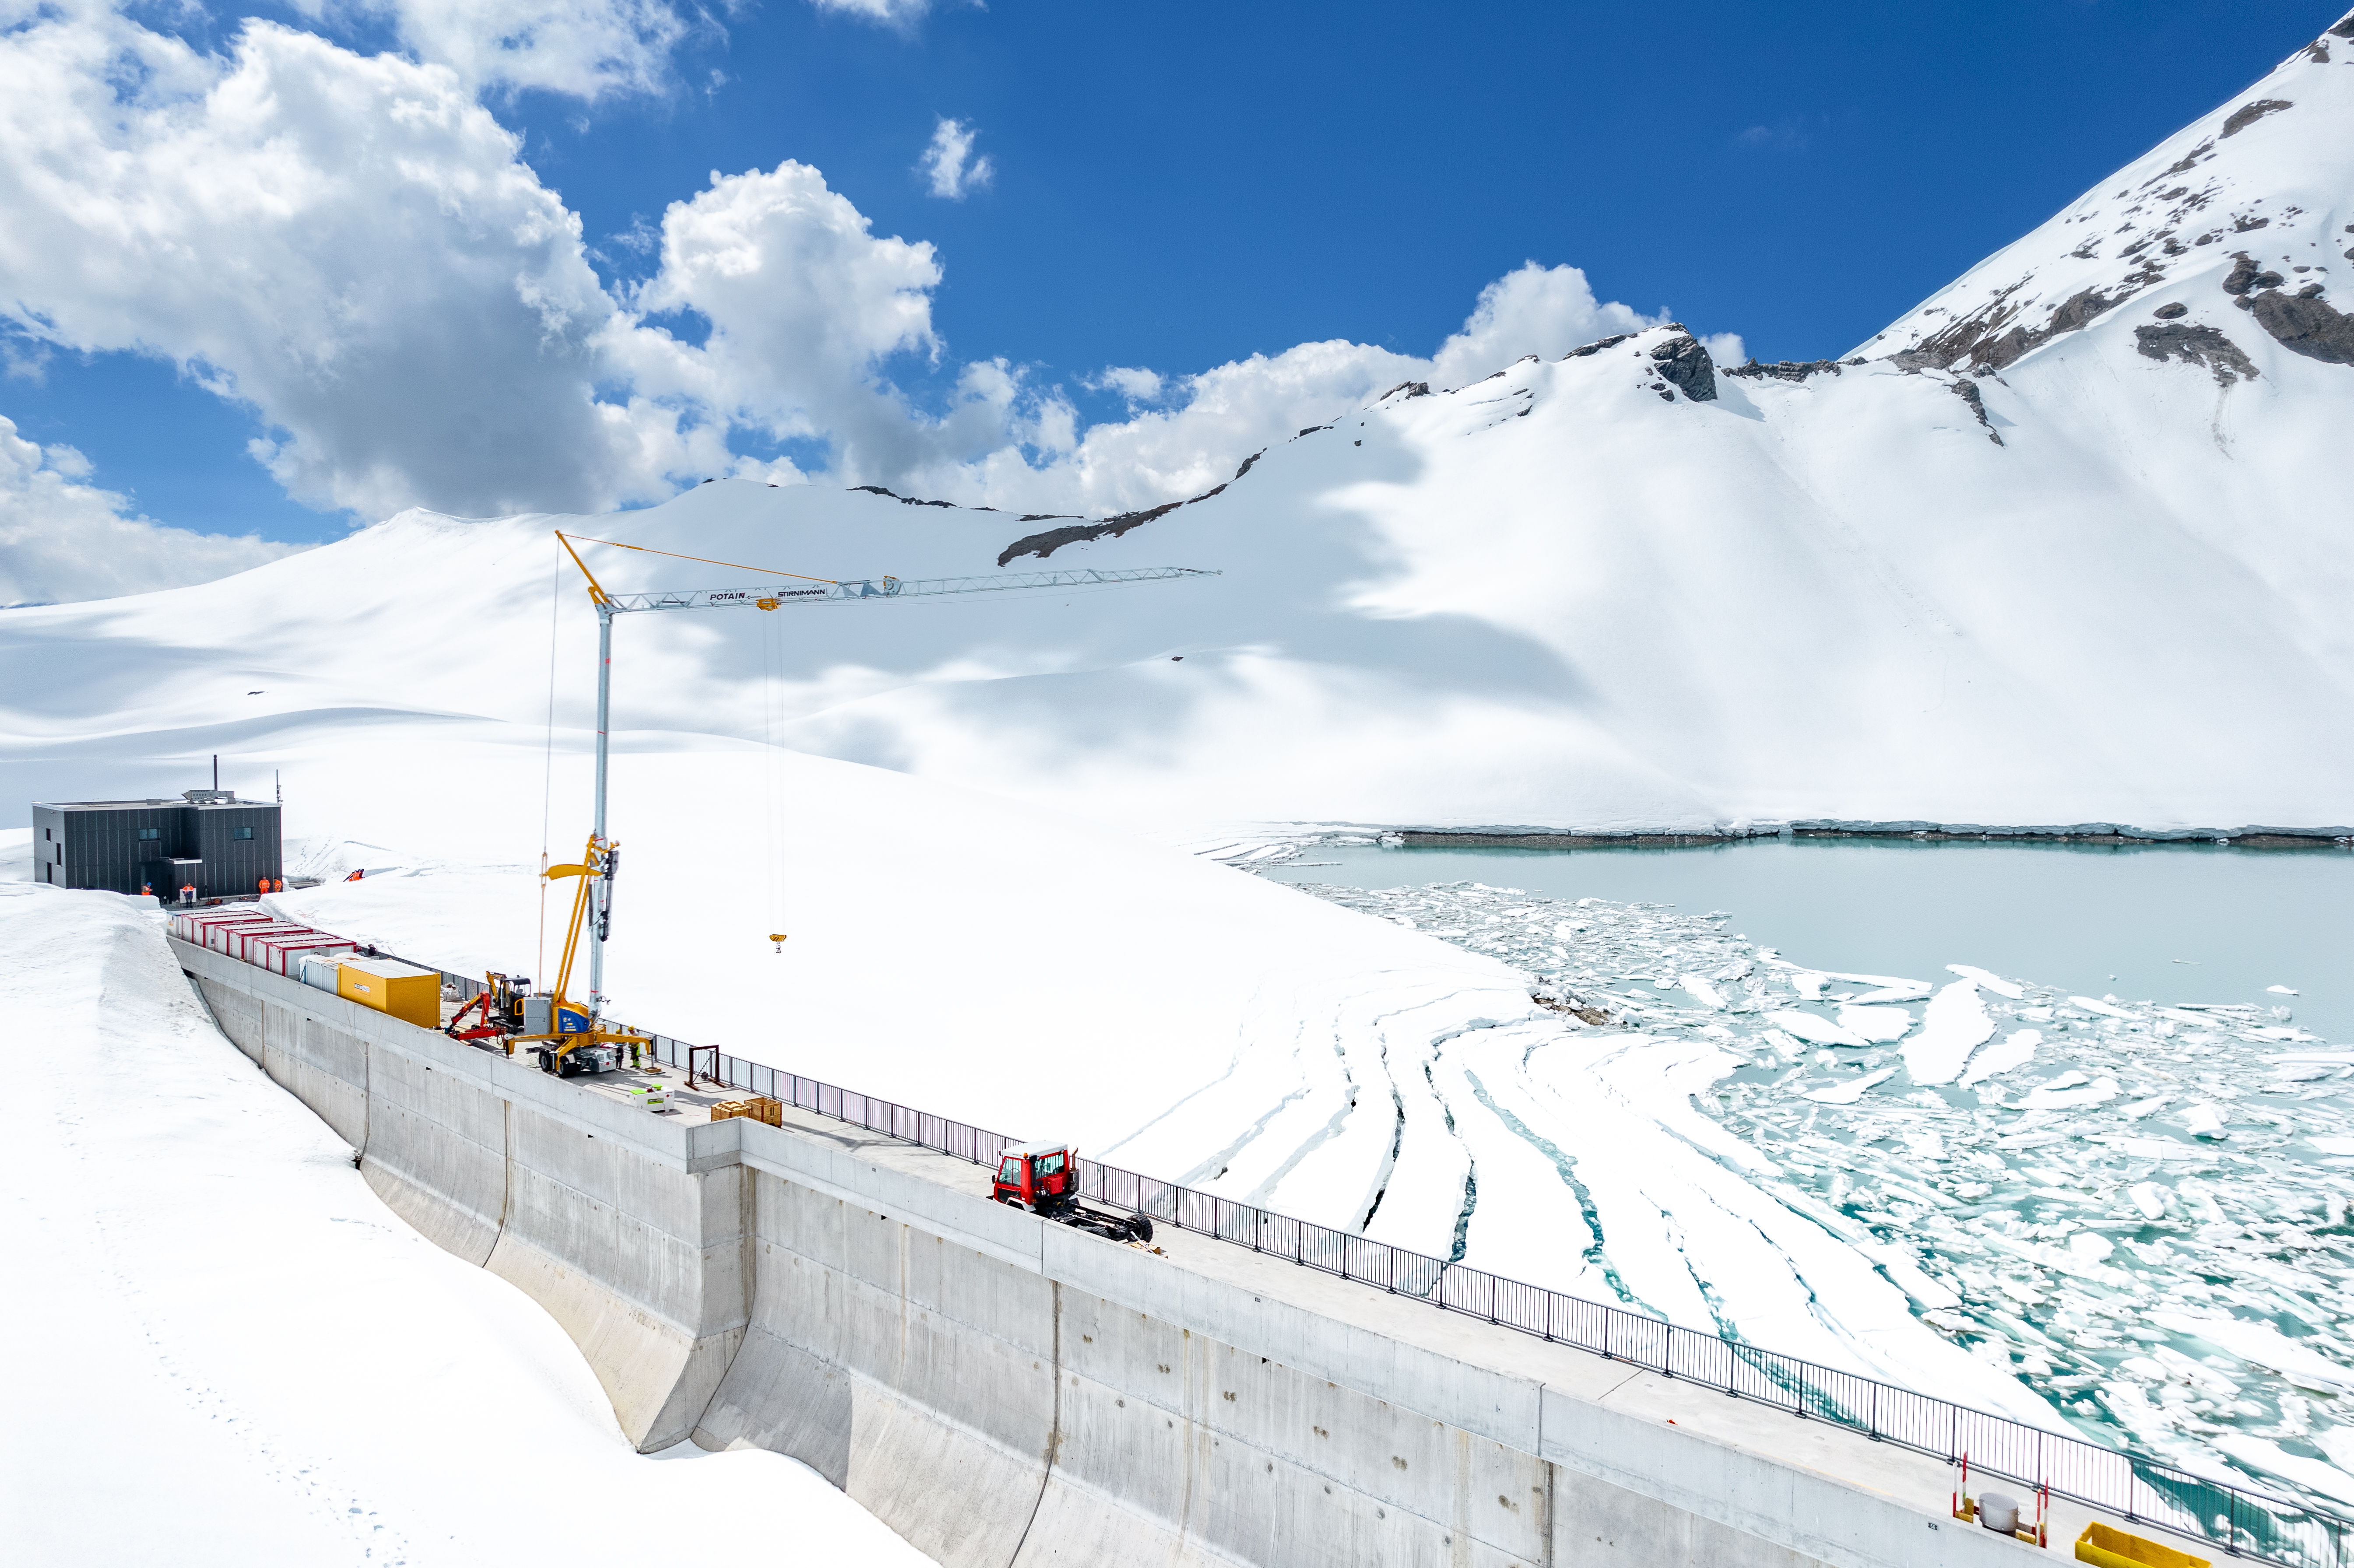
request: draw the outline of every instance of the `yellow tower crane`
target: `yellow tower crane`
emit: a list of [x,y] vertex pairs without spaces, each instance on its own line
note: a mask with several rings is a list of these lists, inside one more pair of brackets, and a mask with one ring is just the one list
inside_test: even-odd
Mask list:
[[[909,581],[889,577],[854,580],[828,579],[557,532],[556,538],[583,574],[599,624],[594,821],[579,863],[548,866],[543,874],[550,881],[577,878],[573,909],[544,1030],[514,1036],[517,1042],[541,1041],[545,1065],[560,1072],[567,1057],[580,1047],[645,1045],[648,1036],[604,1026],[603,956],[610,935],[619,844],[608,833],[609,741],[613,620],[617,615],[640,611],[744,609],[774,611],[785,606],[840,602],[889,602],[932,596],[1030,588],[1080,588],[1220,576],[1216,571],[1175,567],[1101,570],[1087,568]],[[574,545],[605,546],[766,575],[763,582],[740,588],[615,594],[605,591]],[[588,943],[588,991],[585,1005],[572,1001],[568,990],[573,964],[585,934]],[[784,935],[768,933],[780,952]]]

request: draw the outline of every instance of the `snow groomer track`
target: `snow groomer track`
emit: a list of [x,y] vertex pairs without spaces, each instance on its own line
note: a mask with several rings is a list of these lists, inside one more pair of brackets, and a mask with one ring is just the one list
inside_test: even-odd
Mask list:
[[2354,1548],[2346,1522],[1914,1394],[1097,1166],[1085,1175],[1105,1200],[1164,1219],[1161,1254],[1116,1244],[989,1202],[986,1162],[1009,1139],[749,1064],[723,1060],[723,1076],[789,1103],[782,1125],[650,1115],[615,1097],[175,938],[174,949],[230,1039],[353,1145],[370,1186],[423,1234],[525,1289],[573,1336],[639,1447],[760,1446],[801,1459],[947,1565],[1044,1563],[1988,1564],[2036,1549],[1950,1517],[1955,1460],[2056,1492],[2050,1551],[2063,1553],[2089,1520],[2153,1520],[2248,1558],[2335,1568]]

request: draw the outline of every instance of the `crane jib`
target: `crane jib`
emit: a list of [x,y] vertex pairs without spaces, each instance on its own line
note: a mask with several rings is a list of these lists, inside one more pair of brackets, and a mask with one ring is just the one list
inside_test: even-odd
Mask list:
[[607,604],[611,612],[750,607],[770,611],[788,604],[894,599],[959,593],[1112,586],[1134,582],[1223,575],[1215,571],[1179,567],[1118,570],[1084,569],[938,579],[903,580],[891,577],[720,589],[676,590],[608,596]]

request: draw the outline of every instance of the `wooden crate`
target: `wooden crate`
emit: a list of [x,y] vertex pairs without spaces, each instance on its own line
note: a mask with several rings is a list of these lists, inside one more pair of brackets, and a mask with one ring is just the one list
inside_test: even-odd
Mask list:
[[782,1103],[769,1097],[753,1097],[747,1099],[725,1101],[713,1105],[709,1118],[714,1122],[737,1118],[745,1118],[781,1128]]

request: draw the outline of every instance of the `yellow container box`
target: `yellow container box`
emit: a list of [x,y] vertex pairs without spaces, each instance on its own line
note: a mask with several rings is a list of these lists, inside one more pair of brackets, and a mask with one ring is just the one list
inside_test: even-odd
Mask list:
[[440,978],[439,972],[385,959],[345,958],[339,963],[337,994],[344,999],[376,1010],[423,1028],[432,1029],[440,1026]]
[[2075,1545],[2075,1558],[2107,1568],[2211,1568],[2211,1562],[2095,1521],[2089,1523]]

